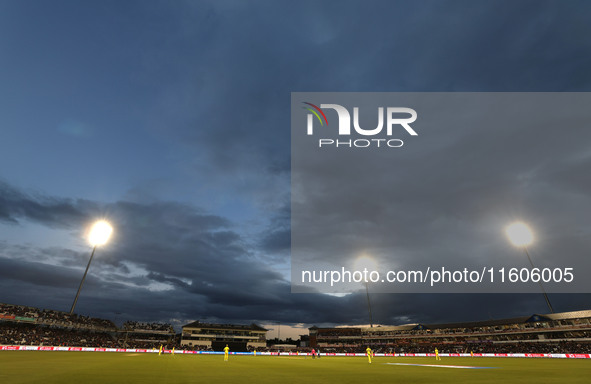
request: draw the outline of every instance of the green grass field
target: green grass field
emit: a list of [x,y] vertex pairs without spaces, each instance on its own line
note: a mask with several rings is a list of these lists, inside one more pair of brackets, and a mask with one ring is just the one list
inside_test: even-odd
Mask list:
[[[308,384],[383,383],[492,383],[496,384],[525,383],[591,383],[591,361],[583,360],[516,358],[445,358],[437,363],[433,358],[377,357],[370,366],[365,357],[326,357],[315,359],[301,357],[255,356],[230,356],[230,362],[224,362],[221,355],[169,355],[118,353],[1,351],[0,356],[0,383],[129,383],[250,383],[265,384],[304,383]],[[438,367],[393,365],[385,363],[426,364],[490,367],[495,367],[491,369],[458,369]]]

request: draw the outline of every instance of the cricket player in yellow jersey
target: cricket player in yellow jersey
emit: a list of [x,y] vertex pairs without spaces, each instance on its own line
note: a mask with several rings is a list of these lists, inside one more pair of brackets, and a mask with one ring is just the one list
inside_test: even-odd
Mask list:
[[228,361],[229,352],[229,348],[227,344],[223,350],[224,350],[224,361]]
[[163,346],[161,345],[160,344],[159,349],[158,355],[160,356],[162,354]]
[[435,348],[435,354],[436,360],[441,360],[440,355],[439,357],[439,352],[437,348]]
[[369,346],[368,346],[366,350],[366,352],[368,359],[369,364],[371,364],[372,360],[372,355],[373,353]]

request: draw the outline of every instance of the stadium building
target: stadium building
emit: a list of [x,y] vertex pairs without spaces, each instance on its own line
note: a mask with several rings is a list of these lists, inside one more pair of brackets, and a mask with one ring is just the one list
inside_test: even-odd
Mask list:
[[131,321],[128,321],[124,323],[122,330],[118,330],[118,338],[119,344],[126,348],[134,347],[135,348],[158,348],[160,345],[170,347],[174,346],[176,341],[176,335],[172,325],[159,323],[147,323]]
[[266,348],[266,334],[268,330],[255,324],[247,325],[215,324],[207,323],[196,321],[182,327],[181,347],[197,349],[211,349],[221,351],[227,344],[232,351],[246,351],[250,349],[262,348]]
[[311,347],[321,347],[323,351],[358,352],[369,346],[378,351],[388,353],[418,353],[431,352],[435,347],[448,353],[485,352],[496,352],[500,353],[511,352],[541,352],[550,353],[562,351],[582,352],[591,350],[591,310],[548,314],[537,314],[521,317],[495,320],[442,324],[410,324],[398,326],[352,327],[323,328],[313,327],[309,329]]

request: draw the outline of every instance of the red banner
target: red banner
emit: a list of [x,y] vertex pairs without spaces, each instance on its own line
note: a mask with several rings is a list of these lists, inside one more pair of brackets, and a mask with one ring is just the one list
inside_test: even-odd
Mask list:
[[[90,352],[116,352],[139,353],[153,353],[158,351],[153,350],[139,349],[128,349],[77,347],[32,346],[24,346],[0,345],[0,351],[67,351]],[[474,353],[473,357],[502,357],[525,358],[558,358],[581,359],[591,359],[591,354],[528,354],[518,353],[514,354],[498,353]],[[435,355],[431,353],[402,353],[400,354],[375,354],[375,356],[382,357],[398,356],[409,357],[434,357]],[[333,356],[337,357],[344,356],[366,356],[365,354],[359,353],[323,353],[324,356]],[[296,353],[261,352],[257,352],[257,355],[290,356],[296,355]],[[198,351],[189,351],[182,350],[175,353],[192,354],[214,354],[222,352]],[[439,355],[445,357],[470,357],[470,354],[447,353],[440,353]],[[164,351],[169,354],[172,351]]]

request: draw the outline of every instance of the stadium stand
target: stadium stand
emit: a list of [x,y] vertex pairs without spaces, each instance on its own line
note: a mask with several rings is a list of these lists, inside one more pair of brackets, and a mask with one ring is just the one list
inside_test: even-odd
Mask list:
[[71,346],[76,347],[137,348],[154,348],[162,344],[171,347],[180,346],[179,338],[170,324],[130,322],[125,323],[123,328],[119,329],[112,321],[103,319],[77,315],[64,312],[23,306],[0,303],[0,344],[7,345]]
[[18,322],[23,322],[34,323],[39,325],[43,325],[73,328],[91,330],[101,330],[106,332],[115,331],[117,328],[114,323],[108,320],[76,315],[65,312],[22,306],[0,303],[0,320]]
[[368,346],[378,353],[424,353],[431,352],[437,347],[441,352],[454,353],[468,353],[472,351],[476,353],[589,353],[591,349],[591,310],[542,315],[538,314],[516,318],[471,322],[444,324],[411,324],[399,326],[353,327],[322,328],[314,327],[309,329],[311,347],[319,347],[328,352],[361,352]]
[[[548,314],[536,314],[516,318],[445,324],[410,324],[397,326],[309,328],[309,341],[304,346],[291,348],[291,352],[308,352],[313,348],[320,348],[325,353],[363,353],[368,345],[377,353],[430,353],[437,347],[441,353],[546,353],[591,354],[591,310]],[[0,345],[92,347],[109,348],[157,348],[161,345],[171,348],[199,351],[217,350],[230,343],[232,351],[249,350],[276,352],[282,349],[266,345],[266,329],[255,324],[247,325],[217,324],[194,322],[184,326],[182,334],[176,334],[171,324],[126,321],[120,329],[110,320],[69,314],[65,312],[0,303]]]
[[145,323],[133,321],[128,321],[123,324],[123,328],[118,331],[119,343],[120,345],[126,348],[156,348],[162,345],[170,348],[174,347],[178,349],[179,345],[178,338],[171,324],[153,323]]
[[117,347],[116,341],[108,333],[102,332],[87,331],[76,329],[57,328],[43,325],[37,325],[29,323],[18,323],[0,322],[0,344],[5,345],[24,345],[47,346],[64,346],[87,347]]
[[181,345],[182,347],[210,349],[220,351],[228,344],[232,351],[246,351],[250,348],[266,348],[266,334],[268,330],[261,327],[255,324],[247,325],[219,324],[203,323],[196,321],[183,326]]

